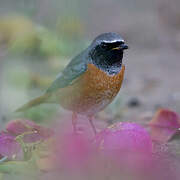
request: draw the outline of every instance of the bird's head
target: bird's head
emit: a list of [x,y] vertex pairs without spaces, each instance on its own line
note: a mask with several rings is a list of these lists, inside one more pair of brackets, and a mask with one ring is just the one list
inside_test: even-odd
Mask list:
[[128,49],[128,47],[125,43],[125,42],[122,38],[118,33],[114,33],[110,32],[111,33],[106,33],[102,34],[95,38],[90,47],[90,49],[89,53],[92,63],[102,70],[109,73],[110,74],[115,74],[119,72],[121,68],[123,55],[124,50]]

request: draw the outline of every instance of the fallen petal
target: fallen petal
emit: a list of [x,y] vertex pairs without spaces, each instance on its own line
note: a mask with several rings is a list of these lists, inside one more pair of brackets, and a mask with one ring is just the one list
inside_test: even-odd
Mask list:
[[150,126],[150,130],[151,136],[153,140],[158,141],[162,143],[164,143],[168,141],[177,133],[179,128],[180,128],[180,119],[177,113],[167,109],[160,109],[155,115],[153,119],[151,120],[149,124]]
[[73,170],[78,170],[83,169],[87,166],[91,164],[91,162],[93,155],[93,149],[95,149],[93,145],[91,140],[89,138],[89,133],[85,134],[85,132],[81,134],[76,133],[72,133],[71,127],[70,129],[67,129],[66,133],[62,134],[61,133],[56,135],[55,142],[55,153],[57,157],[57,159],[56,161],[57,167],[65,168]]
[[21,149],[20,145],[16,141],[14,136],[8,134],[8,133],[3,132],[1,133],[0,134],[0,153],[2,156],[6,156],[11,159],[12,158],[16,158],[14,157],[18,155],[17,154],[21,151]]
[[125,122],[123,123],[118,123],[106,129],[99,133],[96,137],[96,141],[100,146],[100,148],[103,148],[107,150],[110,149],[110,150],[114,149],[118,149],[122,151],[142,152],[151,152],[152,150],[152,143],[151,138],[149,134],[146,129],[139,125],[135,123],[131,123]]
[[7,125],[6,129],[8,133],[14,136],[25,135],[23,137],[24,142],[29,143],[38,141],[46,139],[52,136],[53,134],[53,130],[49,129],[51,128],[46,128],[36,124],[33,122],[28,120],[18,119],[19,120],[10,121]]
[[31,131],[37,126],[34,122],[28,120],[22,119],[19,119],[11,121],[7,124],[6,128],[7,132],[15,136],[17,136],[24,133],[24,132]]
[[113,163],[117,162],[117,167],[119,167],[124,173],[128,170],[132,172],[139,172],[143,171],[151,166],[152,158],[152,141],[150,135],[145,128],[135,123],[132,123],[124,122],[122,123],[118,123],[106,129],[97,135],[96,140],[97,145],[100,152],[104,152],[104,156],[108,159],[108,162],[111,158]]

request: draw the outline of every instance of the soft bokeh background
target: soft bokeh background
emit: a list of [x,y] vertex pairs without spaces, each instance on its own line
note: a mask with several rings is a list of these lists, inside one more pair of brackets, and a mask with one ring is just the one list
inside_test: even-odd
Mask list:
[[41,122],[55,118],[65,112],[56,105],[43,105],[22,114],[13,114],[14,110],[29,100],[37,96],[41,95],[44,91],[69,61],[74,56],[87,46],[100,33],[112,31],[119,32],[127,42],[130,48],[125,54],[124,63],[126,66],[126,72],[123,86],[119,95],[111,106],[99,114],[99,118],[103,119],[110,123],[117,120],[125,121],[126,120],[134,121],[150,117],[159,107],[167,107],[180,112],[180,85],[179,80],[180,58],[180,4],[179,0],[125,0],[70,0],[12,0],[0,1],[0,119],[2,128],[5,122],[16,117],[24,117]]

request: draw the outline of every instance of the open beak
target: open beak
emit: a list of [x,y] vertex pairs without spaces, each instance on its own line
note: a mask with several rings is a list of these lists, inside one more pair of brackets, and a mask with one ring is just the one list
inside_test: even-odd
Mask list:
[[113,50],[124,50],[128,49],[128,45],[124,44],[121,44],[121,45],[112,49]]

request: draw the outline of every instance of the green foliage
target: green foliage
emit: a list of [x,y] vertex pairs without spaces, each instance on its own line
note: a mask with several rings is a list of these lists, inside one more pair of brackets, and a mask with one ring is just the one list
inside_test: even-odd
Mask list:
[[23,117],[27,119],[30,119],[37,122],[41,122],[48,121],[48,120],[53,118],[53,117],[57,111],[57,106],[55,105],[50,104],[52,105],[50,105],[44,104],[39,106],[38,106],[30,109],[25,112],[24,111],[22,115],[21,113],[21,117]]
[[15,71],[11,70],[13,71],[9,71],[8,78],[8,83],[12,85],[10,86],[13,86],[19,89],[24,89],[29,87],[30,83],[31,83],[30,78],[29,72],[28,72],[25,70],[21,69],[21,71],[17,69],[13,70]]

